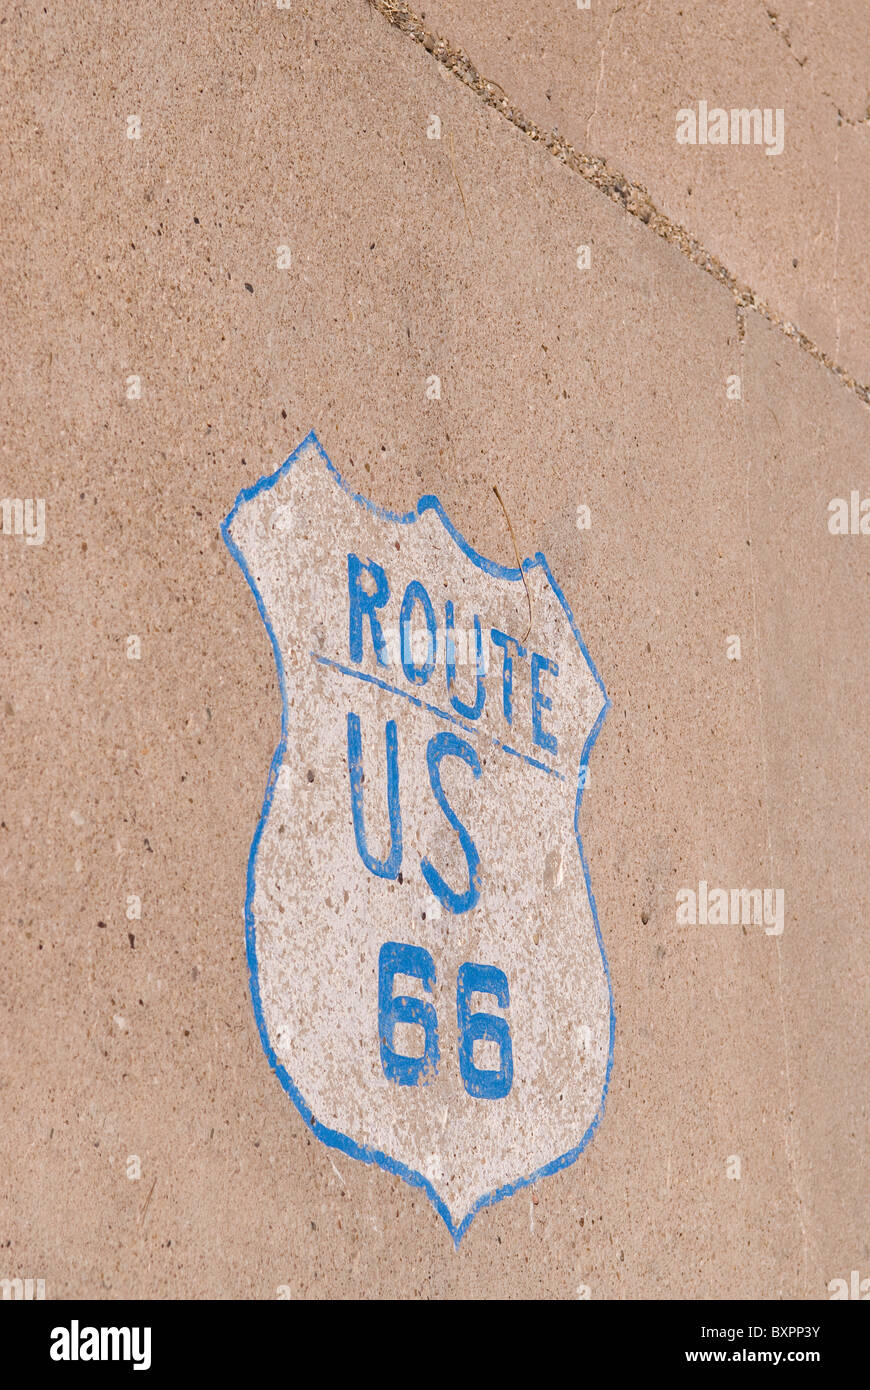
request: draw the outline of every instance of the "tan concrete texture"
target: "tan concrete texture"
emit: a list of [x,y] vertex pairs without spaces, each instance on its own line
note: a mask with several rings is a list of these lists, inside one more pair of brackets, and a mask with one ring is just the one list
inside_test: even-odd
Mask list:
[[[861,256],[870,210],[866,172],[870,106],[870,24],[862,0],[821,6],[769,5],[750,0],[724,5],[705,0],[593,0],[585,10],[569,0],[551,6],[428,0],[419,16],[424,29],[463,51],[480,74],[544,131],[557,132],[583,154],[604,160],[613,173],[642,186],[660,212],[686,230],[760,298],[780,320],[791,322],[865,385],[870,381],[870,310]],[[783,110],[784,140],[781,154],[767,155],[763,144],[677,144],[677,111],[698,108],[703,100],[712,109]],[[401,12],[392,0],[382,0],[385,12]]]
[[[0,534],[7,626],[0,706],[4,729],[0,1277],[45,1278],[48,1298],[829,1298],[829,1282],[868,1273],[867,536],[829,530],[830,500],[867,492],[870,417],[860,397],[808,350],[750,308],[738,313],[730,289],[530,138],[368,3],[19,7],[4,26],[3,496],[46,501],[42,545]],[[478,1212],[457,1248],[425,1191],[326,1145],[311,1132],[272,1071],[256,1029],[246,957],[244,907],[249,852],[281,729],[281,691],[270,641],[249,588],[219,534],[239,491],[270,475],[312,430],[353,490],[401,514],[436,493],[453,524],[482,555],[508,567],[542,551],[569,603],[612,702],[590,759],[580,829],[608,963],[616,1020],[614,1056],[603,1120],[576,1162]],[[785,177],[763,168],[745,196],[780,248],[831,245],[830,201],[817,163],[804,174],[813,185],[803,203]],[[781,935],[762,925],[679,923],[676,895],[701,884],[784,891]],[[534,71],[552,73],[548,86],[567,94],[565,29],[541,20],[535,66],[510,93],[520,105],[535,94]],[[802,303],[826,332],[834,322],[821,268],[800,280]],[[841,299],[841,347],[867,361],[861,303]],[[785,293],[780,253],[756,246],[766,294]],[[712,45],[690,36],[681,59],[710,77]],[[655,46],[639,27],[625,51],[640,72]],[[397,920],[411,921],[416,890],[411,878],[395,888]],[[735,226],[727,175],[707,213]],[[317,760],[312,770],[346,795],[346,768]],[[575,108],[588,120],[601,54]],[[858,162],[866,130],[834,133]],[[747,77],[741,100],[777,102]],[[768,204],[764,178],[783,177],[779,204]],[[759,6],[762,37],[784,47]],[[599,98],[618,82],[606,60]]]

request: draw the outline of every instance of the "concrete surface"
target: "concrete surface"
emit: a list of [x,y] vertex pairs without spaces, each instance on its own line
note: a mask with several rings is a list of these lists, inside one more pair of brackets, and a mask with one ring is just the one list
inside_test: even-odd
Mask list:
[[[866,171],[870,108],[870,27],[862,0],[818,5],[770,4],[749,0],[724,5],[698,0],[594,0],[582,11],[573,0],[532,8],[515,0],[470,6],[463,0],[421,0],[423,27],[463,50],[483,77],[499,85],[526,116],[547,131],[557,131],[586,155],[601,157],[615,173],[644,187],[658,209],[714,254],[782,320],[792,323],[865,385],[870,381],[870,309],[861,255],[870,209]],[[709,107],[783,110],[784,144],[781,154],[767,156],[763,146],[677,144],[676,113],[705,101]]]
[[[367,3],[20,7],[5,24],[4,495],[45,500],[45,541],[2,534],[7,640],[3,695],[3,1139],[0,1141],[0,1276],[45,1278],[47,1297],[827,1297],[830,1281],[867,1269],[867,538],[828,530],[829,501],[866,493],[870,425],[863,401],[820,359],[751,309],[737,313],[730,289],[532,140]],[[573,1164],[477,1213],[457,1249],[425,1191],[326,1146],[308,1128],[268,1066],[250,996],[243,920],[248,856],[281,727],[281,697],[271,643],[219,529],[240,490],[273,472],[312,430],[354,490],[396,513],[435,492],[454,525],[480,553],[508,568],[521,556],[547,555],[612,702],[589,762],[580,827],[609,968],[617,1028],[608,1098],[600,1128]],[[821,167],[810,160],[806,200],[784,179],[778,202],[761,182],[741,188],[779,248],[831,246],[830,201]],[[677,894],[701,885],[784,891],[783,929],[677,922]],[[740,245],[786,310],[779,251],[767,262],[764,236],[730,243],[729,180],[703,206],[722,218],[724,251]],[[831,330],[831,299],[821,272],[808,271],[795,301]],[[867,360],[858,291],[840,301],[852,361]],[[762,14],[757,53],[786,86],[782,43]],[[679,61],[719,84],[709,47],[690,34]],[[566,82],[561,28],[535,65]],[[618,155],[654,191],[641,146]],[[638,83],[653,40],[632,42]],[[532,72],[514,94],[521,106],[536,90]],[[865,131],[845,137],[859,162]],[[127,118],[139,115],[141,136],[128,139]]]

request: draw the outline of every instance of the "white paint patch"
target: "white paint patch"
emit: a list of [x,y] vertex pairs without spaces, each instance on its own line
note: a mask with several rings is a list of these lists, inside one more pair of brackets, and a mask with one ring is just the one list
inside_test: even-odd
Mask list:
[[[595,1128],[602,1109],[612,1045],[610,989],[575,832],[578,777],[605,705],[604,693],[543,563],[527,566],[535,622],[527,638],[527,600],[518,572],[502,570],[470,552],[435,502],[423,502],[410,521],[382,515],[344,489],[312,435],[280,471],[240,497],[224,528],[229,547],[245,569],[273,638],[283,682],[285,731],[252,854],[247,922],[254,1002],[267,1054],[304,1117],[327,1143],[400,1174],[426,1189],[458,1241],[477,1206],[574,1160]],[[402,600],[411,630],[402,646]],[[388,784],[394,776],[392,821]]]

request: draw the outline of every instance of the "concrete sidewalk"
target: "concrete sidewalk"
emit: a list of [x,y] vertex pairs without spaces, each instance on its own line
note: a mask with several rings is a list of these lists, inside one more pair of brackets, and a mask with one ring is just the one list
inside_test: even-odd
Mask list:
[[[867,572],[868,308],[861,248],[867,190],[865,62],[791,17],[748,5],[739,42],[720,48],[694,6],[550,11],[549,18],[435,0],[416,21],[386,0],[129,6],[22,7],[5,25],[3,269],[4,497],[44,501],[44,530],[2,538],[9,624],[2,695],[5,711],[2,1218],[7,1277],[45,1278],[47,1297],[821,1298],[854,1268],[870,1277],[867,1190]],[[613,996],[616,1034],[604,1116],[575,1161],[527,1187],[519,1167],[500,1178],[518,1189],[479,1210],[456,1247],[426,1189],[319,1141],[269,1068],[252,1006],[243,917],[250,847],[282,724],[281,690],[267,628],[219,530],[239,492],[274,472],[311,431],[353,492],[399,515],[432,493],[468,546],[504,570],[543,552],[611,701],[589,762],[579,825]],[[679,148],[664,115],[708,96],[712,103],[786,108],[785,150]],[[458,47],[516,111],[606,164],[603,191],[450,70]],[[782,922],[698,921],[702,886],[782,892]],[[515,849],[541,838],[541,931],[556,917],[545,806],[518,795]],[[268,889],[292,920],[295,888],[317,886],[319,826],[293,880]],[[313,733],[311,772],[345,798],[349,765],[317,760],[332,725]],[[397,922],[412,922],[418,888],[407,873],[391,887]],[[323,574],[348,537],[322,524]],[[558,1044],[540,1021],[540,1074],[555,1064]],[[447,791],[471,825],[475,806],[460,778]],[[613,172],[644,187],[655,213],[631,190],[614,198]],[[527,600],[517,583],[516,640],[524,638]],[[711,252],[724,274],[702,268],[689,242]],[[686,889],[695,895],[695,923],[679,919]]]

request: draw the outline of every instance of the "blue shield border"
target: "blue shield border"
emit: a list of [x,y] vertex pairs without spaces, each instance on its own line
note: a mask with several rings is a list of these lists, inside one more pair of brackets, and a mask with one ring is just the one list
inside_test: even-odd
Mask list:
[[575,808],[574,829],[609,995],[609,1037],[607,1065],[599,1108],[579,1143],[537,1170],[480,1197],[458,1225],[453,1222],[447,1206],[426,1177],[376,1149],[358,1144],[351,1137],[318,1123],[285,1067],[278,1061],[269,1038],[261,1004],[253,907],[257,850],[268,815],[287,743],[287,700],[285,674],[281,653],[261,596],[245,560],[229,532],[240,506],[271,486],[289,471],[303,450],[313,446],[333,478],[349,498],[385,521],[411,525],[428,510],[433,510],[452,539],[471,562],[489,575],[520,583],[521,570],[502,566],[477,553],[454,527],[436,495],[421,496],[415,509],[405,514],[394,513],[353,491],[334,466],[312,430],[276,471],[240,492],[220,528],[226,547],[239,566],[253,594],[272,647],[282,699],[281,737],[272,759],[263,805],[251,844],[248,862],[244,916],[246,947],[252,1002],[260,1038],[267,1060],[310,1130],[326,1145],[396,1175],[425,1192],[449,1230],[456,1250],[478,1211],[574,1163],[594,1135],[603,1117],[613,1061],[615,1029],[615,1015],[610,973],[579,827],[580,811],[589,757],[610,705],[605,687],[586,647],[569,606],[542,553],[521,562],[524,573],[540,567],[564,611],[573,634],[605,701],[581,753]]

